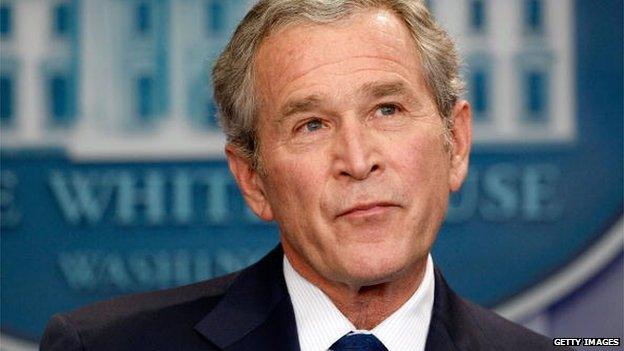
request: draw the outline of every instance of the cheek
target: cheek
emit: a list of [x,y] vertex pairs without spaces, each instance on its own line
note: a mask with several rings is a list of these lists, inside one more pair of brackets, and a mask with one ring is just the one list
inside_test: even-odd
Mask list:
[[[278,221],[292,222],[307,218],[314,213],[324,192],[323,171],[321,167],[322,161],[309,157],[302,156],[302,157],[283,159],[275,155],[271,166],[266,168],[269,173],[270,185],[268,188],[268,199]],[[307,215],[302,216],[303,212]]]
[[421,136],[411,138],[402,143],[403,147],[399,150],[395,150],[393,163],[399,168],[399,173],[403,179],[402,180],[408,185],[407,189],[415,189],[419,191],[427,191],[431,190],[440,191],[440,186],[447,185],[449,165],[443,145],[443,140],[433,135],[419,135]]

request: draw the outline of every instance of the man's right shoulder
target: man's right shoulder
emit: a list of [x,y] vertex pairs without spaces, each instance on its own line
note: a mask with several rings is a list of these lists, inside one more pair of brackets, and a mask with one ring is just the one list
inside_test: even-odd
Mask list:
[[92,304],[67,313],[54,315],[49,321],[41,341],[41,350],[134,350],[149,349],[149,345],[159,345],[159,349],[179,349],[186,341],[189,350],[194,344],[198,346],[206,343],[194,330],[194,326],[217,305],[239,273],[233,273],[228,275],[197,283],[171,289],[124,296]]

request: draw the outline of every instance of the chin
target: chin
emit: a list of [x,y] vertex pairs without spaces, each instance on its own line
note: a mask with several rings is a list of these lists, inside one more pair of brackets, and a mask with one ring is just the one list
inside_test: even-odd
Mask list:
[[349,261],[344,262],[345,279],[349,285],[367,286],[380,284],[392,281],[398,279],[410,265],[408,260],[392,252],[388,252],[386,255],[374,254],[371,255],[369,251],[364,255],[357,255],[357,257],[350,257]]

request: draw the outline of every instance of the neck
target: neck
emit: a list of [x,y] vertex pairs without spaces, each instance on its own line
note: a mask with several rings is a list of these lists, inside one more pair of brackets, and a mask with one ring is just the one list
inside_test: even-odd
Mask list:
[[357,289],[343,288],[346,286],[339,284],[333,284],[319,287],[332,301],[336,306],[354,325],[358,329],[371,330],[387,318],[404,304],[414,293],[419,287],[424,275],[425,267],[423,264],[422,271],[399,280],[375,285],[361,287]]
[[317,273],[312,267],[301,260],[295,255],[291,255],[285,250],[286,256],[293,267],[300,275],[323,291],[346,318],[358,329],[371,330],[397,310],[413,295],[422,282],[426,268],[427,256],[420,259],[413,265],[397,276],[384,283],[364,286],[354,286],[346,283],[329,280]]

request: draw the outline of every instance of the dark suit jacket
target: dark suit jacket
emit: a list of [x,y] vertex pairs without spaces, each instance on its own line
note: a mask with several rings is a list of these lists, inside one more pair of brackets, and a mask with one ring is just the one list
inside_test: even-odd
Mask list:
[[[282,271],[282,251],[280,245],[259,262],[240,272],[196,284],[168,290],[124,297],[88,306],[66,314],[56,314],[50,321],[41,342],[41,350],[69,351],[74,350],[177,350],[251,350],[256,351],[299,350],[294,314]],[[426,350],[544,350],[553,348],[550,340],[504,319],[457,296],[447,285],[440,272],[436,270],[434,306],[426,346]]]

